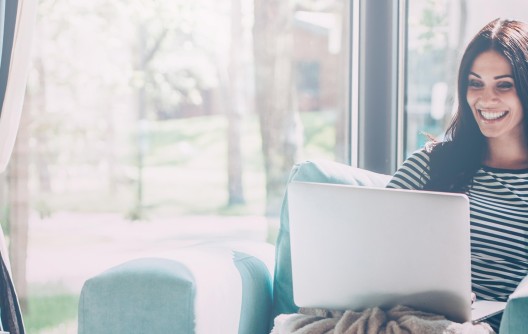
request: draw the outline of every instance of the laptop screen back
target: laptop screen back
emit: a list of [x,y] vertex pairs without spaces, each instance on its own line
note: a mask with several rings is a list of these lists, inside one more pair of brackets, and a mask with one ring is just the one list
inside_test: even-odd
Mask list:
[[469,202],[465,195],[326,184],[293,182],[288,187],[293,289],[295,303],[302,307],[320,307],[332,309],[350,309],[358,311],[375,306],[389,307],[400,304],[443,315],[452,320],[462,322],[470,319],[471,268],[470,263]]

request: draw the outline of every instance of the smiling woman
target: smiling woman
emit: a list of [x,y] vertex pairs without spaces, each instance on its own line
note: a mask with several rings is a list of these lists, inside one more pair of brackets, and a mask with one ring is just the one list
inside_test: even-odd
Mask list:
[[[458,109],[442,142],[434,142],[413,154],[396,173],[388,187],[466,193],[470,202],[472,288],[479,299],[492,300],[505,302],[528,273],[528,227],[525,222],[528,212],[526,208],[528,184],[528,135],[526,131],[528,120],[525,114],[528,109],[528,88],[526,84],[528,75],[528,24],[519,21],[495,19],[480,30],[468,45],[462,58],[458,76]],[[490,318],[489,323],[498,331],[501,319],[501,315]]]
[[407,49],[405,119],[405,149],[401,158],[406,158],[413,152],[424,145],[429,138],[423,134],[427,133],[440,139],[455,110],[456,72],[464,49],[472,37],[473,33],[495,18],[500,17],[517,18],[523,21],[528,21],[527,13],[519,10],[519,3],[515,0],[506,0],[498,2],[493,0],[432,0],[428,1],[408,0],[409,19],[407,25],[407,34],[408,38]]
[[500,157],[510,150],[514,156],[522,157],[527,150],[525,132],[523,107],[517,92],[512,71],[512,67],[506,58],[496,51],[491,50],[481,54],[475,59],[469,75],[467,98],[468,103],[482,133],[488,140],[488,147],[490,151],[487,155],[486,165],[491,167],[520,169],[528,167],[528,162],[525,157],[522,161],[510,160]]

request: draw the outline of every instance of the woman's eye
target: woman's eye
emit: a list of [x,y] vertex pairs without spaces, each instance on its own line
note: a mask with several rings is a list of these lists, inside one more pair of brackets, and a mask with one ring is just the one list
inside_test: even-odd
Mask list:
[[501,82],[497,84],[497,87],[502,90],[506,90],[511,88],[514,87],[514,84],[510,82]]
[[480,82],[476,80],[469,80],[468,83],[468,87],[475,88],[479,88],[483,87],[483,84]]

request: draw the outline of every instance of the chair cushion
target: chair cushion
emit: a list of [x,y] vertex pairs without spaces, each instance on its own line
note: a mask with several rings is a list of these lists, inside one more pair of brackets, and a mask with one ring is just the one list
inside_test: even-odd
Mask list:
[[[377,187],[384,187],[389,181],[391,176],[376,173],[331,161],[322,160],[320,161],[308,161],[297,164],[292,169],[288,182],[297,181],[342,184]],[[293,296],[291,272],[291,258],[289,228],[288,206],[287,193],[283,201],[280,219],[280,229],[276,244],[275,271],[273,293],[273,317],[281,314],[296,313],[299,308],[293,303]]]
[[510,296],[505,310],[503,314],[499,332],[502,334],[515,334],[528,333],[528,325],[527,321],[528,307],[528,276],[523,279],[514,292]]

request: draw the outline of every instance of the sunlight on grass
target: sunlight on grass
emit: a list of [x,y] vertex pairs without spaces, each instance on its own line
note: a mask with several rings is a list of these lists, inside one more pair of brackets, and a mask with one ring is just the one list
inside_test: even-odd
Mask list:
[[[227,122],[224,114],[151,122],[147,131],[145,163],[143,170],[143,205],[148,217],[154,217],[195,214],[242,215],[264,215],[265,199],[265,179],[261,149],[260,131],[256,115],[246,115],[243,119],[241,140],[244,194],[246,198],[246,205],[233,208],[227,207],[228,200],[227,183],[227,147],[226,142]],[[73,167],[68,170],[67,182],[62,185],[63,191],[56,191],[38,201],[39,209],[44,216],[59,211],[90,212],[114,212],[126,214],[132,210],[135,204],[137,185],[137,171],[133,157],[127,157],[117,170],[121,176],[114,180],[113,192],[109,191],[108,178],[100,176],[98,172],[87,172],[87,167]],[[302,112],[301,117],[305,135],[301,160],[319,158],[333,159],[335,142],[335,117],[332,112]]]
[[36,334],[41,333],[44,329],[55,327],[63,323],[69,322],[77,318],[77,308],[79,297],[71,294],[66,294],[43,295],[33,295],[29,300],[28,307],[28,311],[24,313],[24,320],[27,333]]

